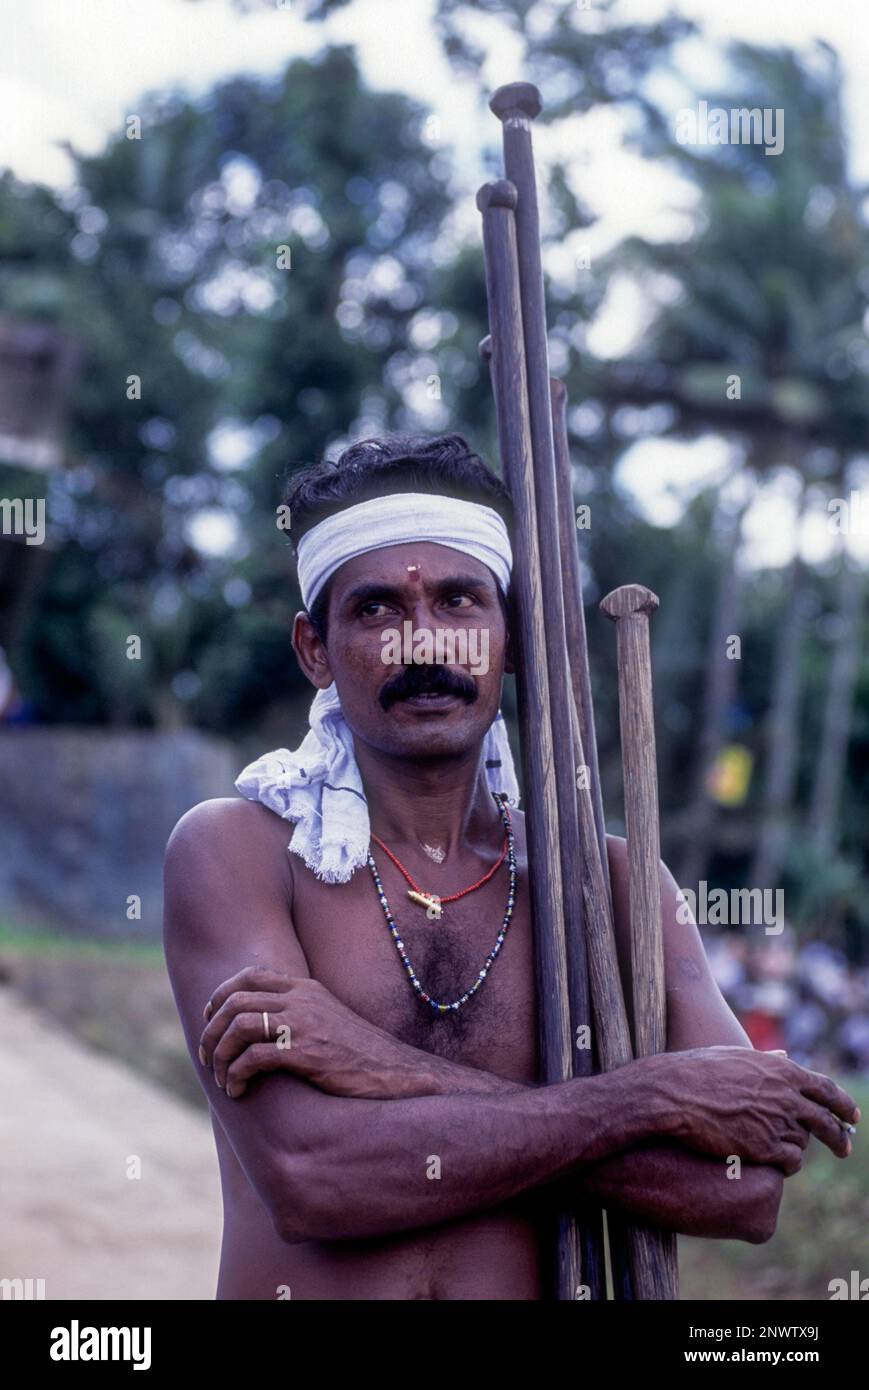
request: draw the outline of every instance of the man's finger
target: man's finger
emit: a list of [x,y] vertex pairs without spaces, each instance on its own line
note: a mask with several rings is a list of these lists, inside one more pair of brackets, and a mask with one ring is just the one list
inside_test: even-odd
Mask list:
[[250,1045],[232,1062],[227,1071],[225,1089],[228,1096],[232,1099],[238,1099],[245,1091],[247,1082],[255,1075],[280,1069],[292,1070],[292,1049],[280,1049],[274,1045],[260,1043]]
[[817,1104],[822,1105],[848,1123],[855,1123],[860,1116],[855,1099],[840,1087],[826,1075],[799,1067],[801,1075],[798,1082],[802,1094]]
[[833,1153],[842,1158],[846,1157],[850,1151],[850,1140],[847,1130],[835,1116],[824,1106],[806,1102],[799,1114],[800,1123],[821,1142],[825,1144]]
[[233,1018],[215,1046],[212,1056],[212,1063],[215,1082],[221,1089],[225,1087],[228,1068],[250,1046],[269,1046],[275,1051],[282,1050],[276,1048],[274,1042],[265,1045],[262,1016],[258,1013],[240,1013]]
[[807,1148],[810,1140],[811,1134],[809,1130],[803,1123],[799,1123],[782,1135],[782,1139],[797,1146],[803,1151]]
[[261,990],[277,991],[288,988],[291,977],[284,972],[273,968],[253,965],[244,968],[234,976],[220,984],[215,990],[206,1004],[202,1014],[207,1022],[232,993],[242,990],[256,991]]
[[[287,1002],[285,993],[238,991],[229,995],[212,1016],[202,1033],[199,1048],[200,1061],[205,1067],[212,1064],[214,1050],[236,1017],[243,1014],[255,1015],[259,1021],[259,1038],[265,1041],[265,1030],[262,1014],[267,1013],[276,1016],[285,1013]],[[275,1041],[277,1025],[271,1016],[269,1022],[270,1041]]]
[[782,1140],[772,1160],[773,1164],[781,1169],[787,1176],[791,1176],[800,1171],[802,1164],[803,1152],[799,1145]]

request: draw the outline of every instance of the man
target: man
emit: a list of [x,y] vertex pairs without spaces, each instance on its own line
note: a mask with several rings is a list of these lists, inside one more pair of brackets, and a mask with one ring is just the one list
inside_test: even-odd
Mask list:
[[[180,820],[167,849],[165,938],[168,964],[190,1052],[210,1102],[223,1186],[225,1225],[218,1297],[233,1299],[540,1299],[545,1293],[544,1215],[556,1203],[592,1198],[678,1232],[759,1242],[773,1234],[784,1177],[798,1170],[811,1133],[843,1158],[851,1150],[846,1126],[859,1118],[853,1099],[828,1079],[775,1054],[756,1053],[713,982],[696,926],[681,923],[675,882],[662,868],[669,1051],[603,1075],[541,1088],[537,1083],[537,1029],[525,833],[500,706],[503,673],[512,671],[509,625],[510,505],[500,481],[454,436],[367,441],[294,478],[288,497],[305,611],[296,617],[292,642],[303,670],[317,690],[308,735],[298,751],[278,750],[249,767],[237,783],[248,799],[205,802]],[[609,853],[622,969],[628,959],[628,896],[625,842],[610,838]],[[424,654],[446,635],[487,661],[395,660],[395,635],[409,632]],[[740,1180],[727,1178],[731,1155],[741,1160]]]

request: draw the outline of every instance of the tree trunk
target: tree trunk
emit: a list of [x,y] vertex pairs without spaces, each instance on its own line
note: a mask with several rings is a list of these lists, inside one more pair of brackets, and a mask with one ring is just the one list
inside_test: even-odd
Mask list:
[[843,550],[839,584],[838,609],[838,629],[834,638],[821,734],[816,764],[809,820],[811,841],[819,851],[829,853],[837,847],[839,836],[838,813],[852,723],[854,695],[859,671],[861,624],[863,604],[863,575]]
[[680,866],[680,883],[693,888],[705,875],[713,846],[718,808],[710,795],[709,784],[710,776],[727,735],[727,716],[737,685],[738,663],[727,656],[727,638],[734,634],[739,610],[739,578],[737,570],[737,556],[746,501],[735,510],[716,509],[712,530],[725,532],[709,640],[701,731],[698,741],[694,788],[687,825],[689,835]]
[[772,699],[766,722],[766,771],[761,824],[749,880],[751,887],[763,889],[777,886],[786,853],[798,765],[798,731],[801,679],[801,655],[807,596],[805,567],[798,552],[791,564],[786,609],[780,624],[774,655],[774,679]]

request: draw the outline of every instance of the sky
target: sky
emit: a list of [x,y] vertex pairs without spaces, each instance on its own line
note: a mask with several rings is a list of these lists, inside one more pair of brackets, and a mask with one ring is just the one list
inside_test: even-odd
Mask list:
[[[24,177],[58,184],[68,178],[69,164],[59,145],[66,141],[94,152],[145,90],[180,85],[195,92],[234,72],[276,73],[294,56],[316,51],[325,38],[357,44],[364,71],[373,87],[402,87],[429,104],[441,117],[447,139],[463,140],[486,119],[476,106],[470,84],[460,82],[445,63],[432,26],[433,0],[357,0],[323,25],[304,24],[289,0],[274,0],[242,16],[225,0],[38,0],[4,0],[0,13],[0,117],[4,134],[4,160]],[[848,76],[845,95],[855,139],[858,171],[869,178],[869,87],[864,80],[869,54],[869,18],[853,0],[758,0],[736,0],[719,7],[706,0],[621,0],[620,16],[648,22],[670,11],[700,20],[710,38],[804,45],[818,36],[840,49]],[[484,75],[493,87],[516,78],[518,48],[499,24],[479,22],[474,31],[487,37],[488,59]],[[714,72],[713,64],[696,49],[689,55],[692,77]]]
[[[2,162],[22,178],[61,187],[71,181],[66,143],[91,154],[135,109],[143,92],[177,86],[196,94],[233,73],[275,74],[295,56],[314,53],[327,41],[355,43],[364,75],[373,88],[406,90],[440,117],[442,139],[457,166],[457,231],[480,234],[473,194],[486,175],[481,150],[498,142],[497,122],[479,102],[474,87],[447,67],[432,25],[433,0],[357,0],[322,25],[304,23],[289,0],[266,0],[249,14],[241,15],[225,0],[20,0],[4,0],[0,12],[0,126],[3,130]],[[853,174],[869,180],[869,14],[850,0],[733,0],[726,6],[705,0],[622,0],[619,16],[649,23],[670,11],[701,21],[708,38],[808,46],[817,37],[839,49],[845,72],[843,102],[853,139]],[[600,216],[585,240],[593,258],[633,231],[664,239],[677,233],[691,204],[691,193],[673,177],[619,148],[620,116],[602,109],[554,131],[540,129],[535,139],[541,168],[549,154],[572,155],[581,148],[582,193]],[[652,518],[668,525],[677,519],[685,499],[704,482],[733,466],[721,439],[712,437],[689,444],[643,442],[626,452],[620,467],[621,480]],[[754,503],[745,522],[745,564],[786,564],[797,540],[787,477]],[[617,282],[587,340],[591,350],[613,357],[628,349],[643,327],[644,307],[634,286]],[[485,82],[490,89],[519,75],[519,48],[504,26],[476,15],[472,33],[486,46]],[[678,52],[679,66],[698,91],[716,86],[721,62],[708,44],[690,42]],[[823,516],[806,527],[801,542],[807,559],[819,560],[834,544]],[[678,110],[680,89],[662,81],[655,94]],[[850,544],[869,563],[868,536]],[[577,248],[565,243],[560,254],[569,263]],[[578,23],[595,23],[592,13],[578,15]],[[557,247],[550,269],[559,272]]]

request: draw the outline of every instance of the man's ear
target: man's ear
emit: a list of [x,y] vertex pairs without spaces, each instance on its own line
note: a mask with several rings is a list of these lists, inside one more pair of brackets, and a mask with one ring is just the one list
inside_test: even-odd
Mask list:
[[510,594],[504,605],[505,629],[505,659],[504,670],[506,674],[515,674],[516,666],[516,654],[512,634],[516,630],[517,622],[516,599],[511,587]]
[[333,678],[326,647],[313,626],[306,612],[298,612],[294,621],[292,641],[301,669],[314,686],[319,689],[326,689],[332,684]]
[[505,646],[505,657],[504,670],[506,674],[515,674],[515,657],[512,636],[512,631],[509,626],[506,631]]

